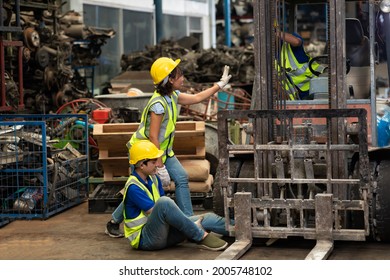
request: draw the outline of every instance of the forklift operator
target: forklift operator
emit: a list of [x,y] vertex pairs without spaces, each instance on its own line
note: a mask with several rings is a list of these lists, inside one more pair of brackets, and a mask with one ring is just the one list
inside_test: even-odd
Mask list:
[[[291,34],[291,33],[277,31],[277,36],[282,40],[280,65],[285,71],[287,79],[284,79],[283,86],[289,94],[289,98],[292,100],[299,99],[313,99],[313,96],[309,95],[310,81],[316,75],[309,69],[309,63],[311,59],[304,50],[303,41],[302,37],[295,33]],[[317,72],[322,73],[327,68],[315,62],[314,61],[311,66]]]

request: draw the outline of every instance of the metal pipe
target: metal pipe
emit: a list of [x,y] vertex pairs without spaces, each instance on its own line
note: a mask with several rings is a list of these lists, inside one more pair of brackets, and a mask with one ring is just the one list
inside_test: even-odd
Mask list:
[[230,4],[230,0],[224,0],[224,13],[225,31],[225,45],[229,47],[231,47],[231,23]]
[[0,35],[0,70],[1,68],[0,76],[1,86],[0,84],[1,90],[1,101],[0,99],[1,104],[0,108],[2,109],[6,104],[6,87],[5,82],[5,60],[3,37],[1,33]]
[[384,18],[384,24],[386,32],[385,33],[386,40],[385,44],[386,48],[387,68],[388,72],[388,80],[390,83],[390,13],[385,13],[383,14]]
[[210,44],[212,48],[216,48],[216,27],[216,10],[214,2],[215,1],[209,0],[210,21],[210,29],[211,35],[210,33],[211,40],[211,44]]
[[0,27],[3,27],[4,26],[3,21],[3,16],[5,15],[2,13],[6,11],[3,9],[3,2],[4,1],[0,0],[0,19],[1,19],[0,23]]
[[156,37],[157,43],[160,43],[161,40],[163,35],[163,13],[162,4],[162,0],[154,0],[155,8],[155,19],[156,19],[155,23],[156,31]]
[[377,134],[376,103],[376,90],[375,67],[375,55],[374,57],[375,49],[375,25],[374,2],[375,1],[371,0],[369,4],[369,23],[370,59],[370,81],[371,81],[370,85],[370,89],[371,95],[370,93],[371,113],[371,145],[377,148],[378,144]]
[[[285,175],[284,166],[283,160],[280,158],[276,158],[275,161],[275,166],[277,178],[281,179],[285,179]],[[278,183],[279,188],[285,185],[282,183]]]
[[[304,159],[304,163],[306,178],[309,179],[314,179],[314,174],[313,161],[310,159]],[[309,190],[311,191],[315,188],[315,184],[313,183],[308,183]]]

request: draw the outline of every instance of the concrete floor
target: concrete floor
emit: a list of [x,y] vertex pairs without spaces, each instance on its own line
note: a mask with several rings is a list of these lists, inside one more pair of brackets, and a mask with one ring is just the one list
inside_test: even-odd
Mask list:
[[[88,202],[81,204],[56,215],[46,220],[24,220],[14,221],[0,228],[0,260],[54,260],[58,259],[79,260],[124,260],[128,259],[141,260],[213,260],[221,253],[195,248],[190,243],[159,251],[133,251],[125,238],[118,239],[108,237],[104,232],[106,222],[110,219],[110,214],[88,214]],[[246,252],[241,259],[246,260],[303,260],[315,245],[315,241],[298,238],[279,240],[271,246],[267,247],[264,240],[254,240],[254,244],[250,250]],[[329,259],[340,260],[390,260],[390,244],[366,242],[335,242],[335,248]],[[233,242],[234,238],[226,238],[229,243]]]

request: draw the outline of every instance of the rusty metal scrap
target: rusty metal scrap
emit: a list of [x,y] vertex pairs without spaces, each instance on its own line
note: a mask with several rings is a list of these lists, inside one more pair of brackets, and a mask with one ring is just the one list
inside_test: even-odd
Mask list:
[[[207,120],[216,121],[218,110],[231,109],[235,109],[242,110],[250,108],[251,98],[251,91],[245,88],[252,86],[254,79],[254,52],[252,46],[242,47],[230,47],[222,46],[205,50],[193,50],[192,47],[197,43],[190,37],[186,37],[177,41],[164,41],[160,44],[153,46],[146,47],[145,51],[132,53],[122,56],[121,65],[123,71],[120,75],[129,71],[149,71],[152,64],[157,58],[164,56],[181,59],[180,67],[184,73],[185,79],[184,85],[181,91],[189,93],[195,93],[203,90],[220,79],[223,67],[229,65],[232,76],[230,83],[231,87],[223,89],[220,93],[198,104],[181,106],[181,110],[180,114],[183,116],[189,116],[197,120]],[[185,48],[181,45],[184,45],[191,48]]]
[[73,115],[21,115],[11,114],[7,115],[1,114],[0,139],[0,200],[2,204],[1,217],[11,217],[16,219],[46,217],[83,201],[86,197],[88,188],[87,183],[83,182],[88,176],[88,133],[86,132],[87,116],[83,114]]
[[216,48],[212,48],[205,50],[191,50],[179,45],[178,42],[167,40],[157,45],[146,47],[145,51],[136,52],[121,56],[121,65],[122,71],[149,71],[152,64],[158,57],[165,56],[175,58],[180,58],[182,62],[180,66],[189,82],[200,83],[206,83],[215,82],[220,79],[224,65],[229,65],[232,76],[230,82],[236,84],[252,84],[254,80],[254,51],[251,46],[241,47],[232,47],[220,46]]
[[[180,113],[181,116],[189,116],[195,120],[210,121],[216,121],[217,117],[218,111],[223,110],[249,110],[251,102],[251,97],[249,93],[242,88],[235,88],[229,87],[217,94],[212,96],[208,99],[200,103],[191,105],[182,105]],[[210,85],[198,84],[193,83],[189,86],[191,84],[186,84],[183,89],[188,93],[195,93],[205,89]]]
[[[54,111],[62,105],[72,100],[92,96],[90,89],[86,85],[85,78],[78,73],[78,68],[97,65],[102,46],[115,35],[115,31],[109,28],[105,29],[86,26],[83,22],[82,14],[74,11],[61,12],[61,1],[48,0],[34,1],[21,1],[17,8],[18,3],[6,0],[3,7],[6,17],[2,29],[7,30],[14,26],[14,29],[5,36],[0,39],[22,43],[22,71],[15,70],[17,64],[18,54],[15,47],[7,47],[4,62],[7,77],[6,96],[5,103],[16,112],[19,97],[19,93],[15,83],[23,74],[23,99],[26,111],[34,113],[43,113]],[[15,13],[19,8],[20,14]]]

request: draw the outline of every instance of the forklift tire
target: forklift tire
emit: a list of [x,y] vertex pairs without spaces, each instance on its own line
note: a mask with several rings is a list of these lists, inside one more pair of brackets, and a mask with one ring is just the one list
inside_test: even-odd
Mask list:
[[386,242],[390,242],[390,160],[381,160],[377,168],[377,186],[375,198],[375,214],[374,233],[374,237],[376,241]]
[[[221,216],[225,216],[224,213],[224,201],[223,192],[221,187],[220,182],[226,179],[227,178],[221,178],[220,172],[218,167],[213,185],[213,207],[214,213]],[[245,159],[235,158],[229,160],[230,164],[230,176],[233,177],[238,177]]]
[[[351,211],[351,212],[347,214],[347,227],[351,229],[363,229],[365,225],[364,218],[364,213],[361,211]],[[349,171],[348,176],[350,176],[355,179],[359,179],[359,155],[360,154],[356,153],[352,156],[348,169]],[[348,198],[346,199],[355,200],[360,200],[363,198],[362,197],[360,189],[360,185],[353,185],[348,187]],[[372,162],[371,162],[370,165],[370,169],[373,164]]]

